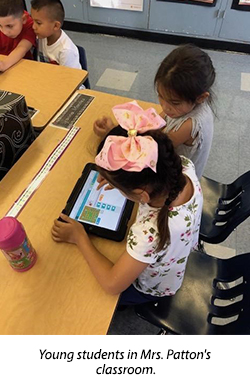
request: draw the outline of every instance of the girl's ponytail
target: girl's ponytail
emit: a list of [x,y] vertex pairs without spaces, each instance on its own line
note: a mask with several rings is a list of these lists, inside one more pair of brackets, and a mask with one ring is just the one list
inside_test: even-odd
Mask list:
[[169,213],[169,209],[167,205],[164,205],[161,209],[158,215],[157,221],[157,225],[159,233],[159,240],[157,246],[156,251],[159,252],[167,245],[170,243],[170,233],[168,223]]
[[[185,186],[186,182],[185,177],[182,172],[182,162],[180,157],[175,151],[172,143],[169,139],[165,133],[161,133],[158,141],[159,153],[159,157],[157,167],[157,171],[159,174],[164,185],[165,189],[168,193],[164,206],[160,210],[157,219],[157,225],[159,233],[159,239],[158,244],[156,250],[158,252],[164,249],[165,246],[169,244],[171,239],[170,235],[169,226],[169,214],[170,212],[169,207],[172,202],[176,199]],[[155,194],[151,193],[151,197]],[[157,136],[158,139],[158,133]]]

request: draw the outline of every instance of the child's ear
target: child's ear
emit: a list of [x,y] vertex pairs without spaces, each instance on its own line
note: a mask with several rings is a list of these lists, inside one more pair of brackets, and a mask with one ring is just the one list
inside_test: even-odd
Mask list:
[[61,23],[59,21],[55,21],[54,28],[55,31],[57,31],[61,29]]
[[27,15],[24,13],[23,12],[22,19],[22,23],[25,24],[26,24],[27,20]]
[[209,92],[205,92],[199,96],[196,100],[196,103],[202,103],[209,97],[210,93]]
[[143,190],[138,188],[138,189],[133,190],[133,193],[138,196],[138,199],[140,203],[145,204],[150,202],[150,197],[147,191]]

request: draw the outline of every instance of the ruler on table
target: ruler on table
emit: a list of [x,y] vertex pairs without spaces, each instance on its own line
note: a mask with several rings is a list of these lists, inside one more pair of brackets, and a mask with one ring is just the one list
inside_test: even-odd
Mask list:
[[64,137],[48,157],[43,165],[35,176],[31,182],[21,194],[15,202],[7,213],[6,216],[16,217],[20,212],[29,200],[53,167],[57,162],[72,141],[80,129],[79,127],[72,127],[67,133],[65,137]]

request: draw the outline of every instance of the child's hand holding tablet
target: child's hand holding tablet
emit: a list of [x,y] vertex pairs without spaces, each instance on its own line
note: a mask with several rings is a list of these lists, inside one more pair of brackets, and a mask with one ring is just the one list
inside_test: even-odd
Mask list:
[[[128,221],[131,215],[134,203],[124,197],[117,189],[112,189],[112,185],[104,185],[108,182],[102,179],[97,170],[94,164],[89,163],[85,167],[81,176],[77,182],[62,213],[79,222],[84,226],[86,231],[95,234],[99,236],[117,241],[122,241],[126,233]],[[68,222],[71,220],[61,215],[59,221]],[[106,191],[111,189],[113,191]]]
[[[61,213],[59,218],[57,219],[59,220],[54,221],[54,225],[52,229],[52,235],[54,240],[58,242],[64,241],[69,243],[76,244],[78,243],[78,238],[83,236],[83,234],[87,235],[87,234],[83,228],[83,226],[73,219],[62,213]],[[59,231],[60,233],[60,239],[59,236]]]

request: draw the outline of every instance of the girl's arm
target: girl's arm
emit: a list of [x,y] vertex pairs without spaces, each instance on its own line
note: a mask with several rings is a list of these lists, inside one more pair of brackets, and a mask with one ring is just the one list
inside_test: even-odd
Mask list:
[[59,216],[66,222],[55,221],[52,230],[52,236],[55,241],[62,242],[62,241],[76,244],[83,255],[96,279],[105,291],[110,294],[115,295],[120,293],[130,286],[131,284],[148,265],[148,264],[136,260],[125,251],[115,264],[114,264],[97,250],[91,242],[82,225],[69,217],[62,214]]
[[174,146],[175,147],[176,147],[182,144],[191,145],[193,145],[192,144],[194,140],[191,136],[192,130],[192,120],[189,118],[183,123],[177,131],[172,130],[167,133],[167,134],[172,141]]
[[4,60],[0,61],[0,71],[3,72],[15,64],[22,59],[25,55],[32,47],[32,43],[29,41],[25,39],[22,39],[17,46]]

